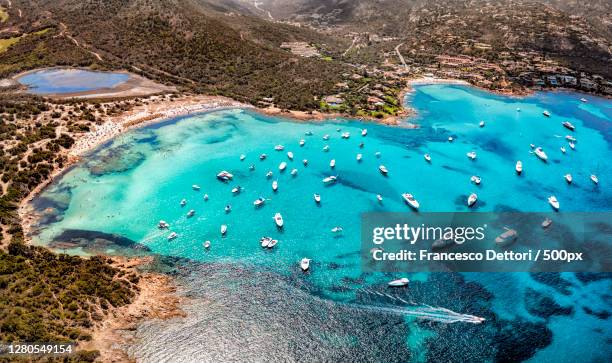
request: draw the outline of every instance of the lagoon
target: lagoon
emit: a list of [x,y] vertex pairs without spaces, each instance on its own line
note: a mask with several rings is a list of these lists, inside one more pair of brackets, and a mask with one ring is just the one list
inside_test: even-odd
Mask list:
[[29,72],[16,78],[18,82],[28,87],[30,92],[40,95],[57,94],[65,94],[83,92],[116,87],[130,79],[130,75],[126,73],[93,71],[82,69],[60,68],[52,68]]

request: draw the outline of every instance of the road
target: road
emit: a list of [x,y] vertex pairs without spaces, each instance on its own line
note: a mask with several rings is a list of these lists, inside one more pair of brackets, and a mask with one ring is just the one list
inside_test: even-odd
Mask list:
[[404,58],[400,52],[399,49],[403,44],[402,42],[395,47],[395,51],[399,58],[402,64],[405,68],[409,68],[408,67],[406,63]]

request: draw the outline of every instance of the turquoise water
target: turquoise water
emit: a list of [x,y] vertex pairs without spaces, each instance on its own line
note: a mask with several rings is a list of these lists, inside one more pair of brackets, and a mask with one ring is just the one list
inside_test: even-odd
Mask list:
[[[610,330],[604,313],[611,311],[609,276],[582,274],[413,274],[411,288],[395,295],[411,302],[449,308],[457,312],[487,317],[487,325],[422,323],[408,317],[398,320],[392,312],[359,310],[351,304],[367,307],[398,306],[398,300],[373,293],[386,291],[384,283],[395,276],[365,273],[360,270],[360,213],[370,211],[407,211],[399,194],[410,191],[420,202],[422,211],[465,211],[467,194],[478,192],[477,211],[551,211],[545,198],[554,193],[565,211],[609,211],[612,198],[610,156],[612,102],[591,96],[586,104],[579,101],[583,95],[568,92],[540,93],[524,98],[507,98],[462,86],[432,85],[418,87],[406,100],[419,114],[411,121],[422,126],[418,129],[397,128],[340,120],[318,124],[289,122],[243,110],[227,110],[183,118],[128,133],[101,148],[47,189],[33,204],[44,214],[36,241],[82,254],[98,251],[124,253],[138,248],[191,261],[190,275],[180,277],[186,294],[206,300],[225,301],[224,310],[250,312],[253,305],[230,300],[227,289],[245,291],[265,301],[272,293],[285,307],[268,316],[254,312],[243,320],[258,325],[291,326],[283,312],[303,309],[309,312],[302,322],[306,329],[321,330],[321,315],[336,316],[328,329],[348,336],[330,341],[313,332],[309,341],[319,359],[338,359],[339,352],[370,360],[383,343],[350,333],[384,320],[379,329],[405,348],[387,352],[390,361],[517,358],[595,361],[609,354]],[[190,309],[190,321],[150,324],[142,328],[143,344],[134,348],[133,355],[153,360],[165,340],[163,331],[185,330],[185,343],[218,323],[230,330],[232,322],[209,321],[210,305]],[[262,250],[258,239],[267,234],[280,240],[273,250]],[[532,154],[531,143],[543,147],[550,159],[546,164]],[[235,174],[232,183],[222,183],[214,176],[223,169]],[[312,258],[311,271],[302,275],[297,263],[304,257]],[[270,347],[256,346],[249,353],[253,359],[270,353]],[[278,231],[271,218],[279,211],[285,219],[284,231]],[[490,344],[490,351],[471,356],[474,345]],[[339,183],[324,187],[322,177],[338,174]],[[572,151],[563,136],[571,134],[579,139]],[[522,159],[524,172],[519,178],[514,171],[515,162]],[[259,195],[269,199],[257,210],[252,203]],[[562,121],[571,121],[578,129],[573,133],[560,125]],[[170,223],[170,231],[158,230],[157,222],[162,219]],[[384,178],[377,169],[381,163],[387,166],[390,175]],[[483,177],[479,187],[470,182],[471,174]],[[275,351],[279,358],[287,354],[299,356],[299,351]],[[226,237],[220,237],[220,224],[229,225]],[[333,235],[330,229],[342,225],[343,235]],[[569,186],[562,177],[569,172],[575,181]],[[244,191],[235,197],[230,191],[238,184]],[[292,332],[283,344],[298,344]],[[591,172],[600,178],[598,187],[589,180]],[[282,160],[289,164],[284,174],[277,167]],[[473,162],[465,156],[471,150],[479,155]],[[178,232],[178,239],[168,242],[169,231]],[[322,204],[313,202],[313,193],[321,193]],[[272,192],[271,180],[278,180],[280,190]],[[206,239],[213,244],[208,252],[201,245]],[[273,150],[278,143],[286,146],[283,152]],[[358,152],[364,154],[361,164],[354,159]],[[432,164],[425,163],[424,154],[431,154]],[[336,159],[336,169],[329,169],[330,159]],[[287,151],[295,153],[295,161],[288,160]],[[359,135],[362,128],[369,129],[366,138]],[[226,204],[233,205],[230,214],[223,211]],[[291,168],[298,168],[298,176],[289,175]],[[275,174],[270,180],[264,176],[270,169]],[[197,213],[191,218],[185,216],[191,208]],[[341,132],[350,132],[350,139],[341,138]],[[384,196],[383,204],[377,202],[376,194]],[[552,113],[549,119],[542,115],[544,109]],[[258,160],[261,153],[269,155],[265,161]],[[178,205],[183,197],[188,201],[185,207]],[[356,315],[355,321],[345,321],[347,316]],[[487,122],[484,128],[477,126],[480,120]],[[379,344],[374,350],[363,347]],[[307,168],[300,160],[309,159]],[[191,190],[194,183],[202,190]]]
[[31,72],[17,78],[18,82],[29,87],[32,93],[43,95],[46,94],[59,94],[81,92],[114,87],[128,80],[131,77],[125,73],[103,72],[78,69],[56,69],[55,68]]

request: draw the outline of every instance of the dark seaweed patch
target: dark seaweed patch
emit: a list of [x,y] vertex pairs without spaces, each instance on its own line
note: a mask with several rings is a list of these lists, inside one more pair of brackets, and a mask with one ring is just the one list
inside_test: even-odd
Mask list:
[[525,305],[528,312],[533,315],[547,319],[555,315],[570,315],[574,312],[572,306],[567,307],[563,307],[556,303],[554,299],[539,292],[527,287],[525,295]]

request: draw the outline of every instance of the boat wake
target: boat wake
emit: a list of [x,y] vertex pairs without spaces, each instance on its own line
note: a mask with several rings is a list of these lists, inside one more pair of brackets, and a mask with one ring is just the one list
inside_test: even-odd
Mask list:
[[402,306],[397,305],[391,306],[382,306],[355,304],[349,304],[353,307],[361,309],[366,309],[379,311],[383,311],[391,313],[414,317],[418,319],[430,320],[448,324],[461,322],[465,323],[480,324],[484,322],[485,318],[480,317],[473,315],[459,313],[443,307],[435,307],[425,304],[419,304],[412,301],[407,301],[397,296],[377,291],[366,289],[361,290],[367,293],[374,294],[406,305]]

